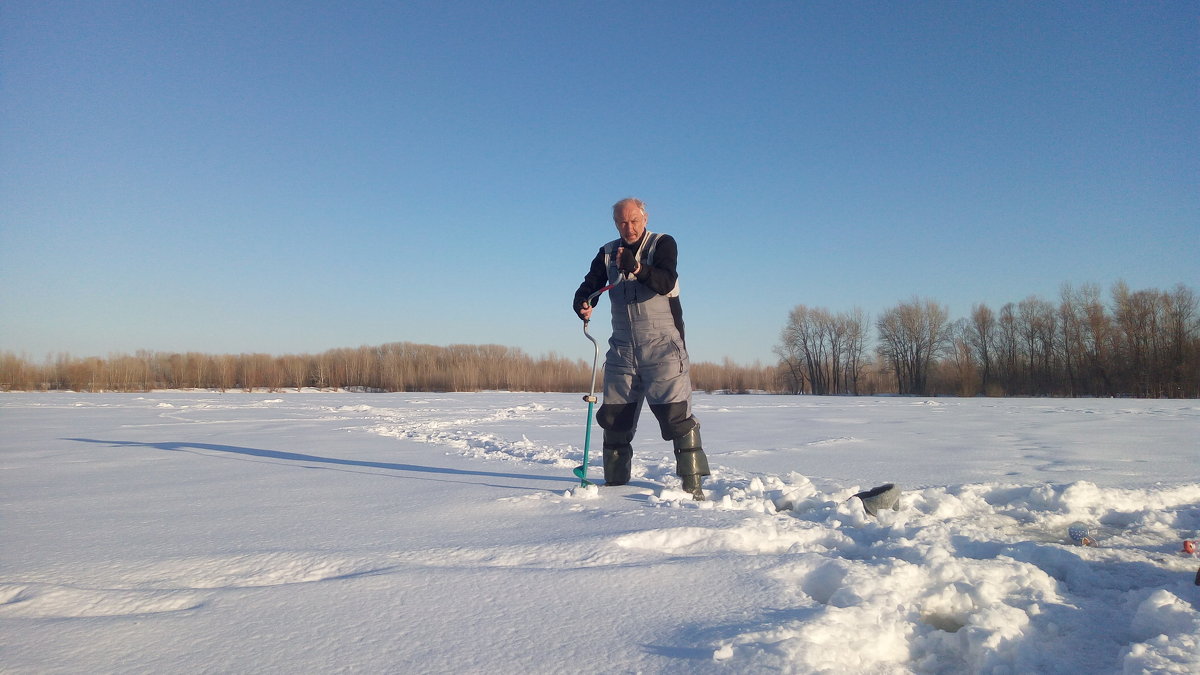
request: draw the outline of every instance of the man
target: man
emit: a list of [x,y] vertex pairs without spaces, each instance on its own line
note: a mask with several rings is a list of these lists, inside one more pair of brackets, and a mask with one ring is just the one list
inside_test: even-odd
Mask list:
[[631,476],[632,442],[643,402],[648,403],[660,426],[663,439],[672,441],[683,488],[697,500],[704,500],[701,478],[710,474],[699,433],[699,424],[691,411],[691,385],[678,286],[677,243],[671,236],[648,232],[646,206],[640,199],[626,198],[613,205],[613,218],[620,237],[600,248],[574,298],[573,308],[584,321],[590,320],[593,308],[586,303],[590,295],[607,285],[616,284],[608,293],[612,307],[612,333],[604,367],[603,401],[596,418],[604,431],[603,464],[606,485],[627,484]]

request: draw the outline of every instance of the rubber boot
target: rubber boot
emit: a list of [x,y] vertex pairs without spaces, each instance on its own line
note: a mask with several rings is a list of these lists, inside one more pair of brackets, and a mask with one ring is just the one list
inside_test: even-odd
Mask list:
[[694,428],[682,436],[673,440],[674,450],[677,462],[677,474],[681,477],[684,491],[691,494],[696,501],[704,501],[705,497],[701,485],[702,477],[710,474],[707,458],[702,449],[698,426]]
[[634,433],[633,431],[615,431],[605,430],[603,446],[603,468],[606,486],[615,486],[627,484],[631,477],[631,463],[633,451],[631,444]]

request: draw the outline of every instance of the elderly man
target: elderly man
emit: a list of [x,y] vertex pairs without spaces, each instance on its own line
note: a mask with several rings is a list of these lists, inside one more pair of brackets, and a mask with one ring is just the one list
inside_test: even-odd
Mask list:
[[574,298],[573,308],[584,321],[590,320],[593,309],[586,300],[605,285],[616,284],[608,293],[612,307],[612,333],[604,367],[603,401],[596,418],[604,430],[603,463],[606,486],[628,483],[631,473],[632,441],[643,402],[647,402],[658,421],[663,439],[672,441],[683,488],[697,500],[704,500],[701,479],[710,473],[699,435],[699,423],[691,411],[691,385],[679,293],[677,266],[678,248],[673,237],[648,231],[646,206],[640,199],[626,198],[613,205],[613,218],[620,237],[600,248]]

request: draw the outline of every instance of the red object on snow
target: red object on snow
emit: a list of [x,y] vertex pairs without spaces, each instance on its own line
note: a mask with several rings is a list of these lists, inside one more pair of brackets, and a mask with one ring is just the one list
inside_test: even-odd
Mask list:
[[1196,553],[1197,549],[1196,542],[1191,540],[1184,540],[1182,553],[1192,554]]

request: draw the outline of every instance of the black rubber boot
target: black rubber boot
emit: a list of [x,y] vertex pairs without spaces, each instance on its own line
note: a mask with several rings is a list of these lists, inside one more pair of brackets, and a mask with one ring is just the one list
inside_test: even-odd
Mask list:
[[674,450],[677,461],[677,474],[682,478],[683,490],[692,494],[694,499],[702,502],[705,498],[701,485],[702,477],[710,474],[707,458],[701,446],[699,428],[695,427],[684,435],[673,440]]
[[605,430],[603,448],[603,468],[606,486],[626,485],[631,477],[631,463],[633,452],[631,444],[634,433],[633,431],[615,431]]

